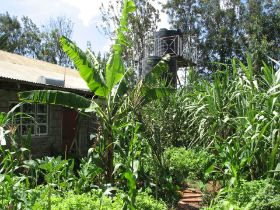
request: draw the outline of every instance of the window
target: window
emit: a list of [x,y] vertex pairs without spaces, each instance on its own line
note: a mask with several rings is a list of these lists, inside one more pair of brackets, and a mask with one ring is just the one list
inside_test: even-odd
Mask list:
[[[27,135],[30,129],[31,134],[36,136],[47,135],[48,133],[48,107],[47,105],[37,104],[24,104],[17,110],[15,111],[25,113],[19,117],[15,122],[19,125],[18,130],[21,135]],[[11,103],[11,108],[17,104],[15,103]]]

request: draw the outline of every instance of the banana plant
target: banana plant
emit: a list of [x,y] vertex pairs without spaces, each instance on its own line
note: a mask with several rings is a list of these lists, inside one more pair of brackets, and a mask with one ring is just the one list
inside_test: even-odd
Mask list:
[[39,90],[20,92],[19,99],[24,102],[50,104],[60,105],[78,110],[84,112],[95,112],[99,119],[102,127],[103,143],[106,149],[104,156],[104,162],[106,174],[106,182],[113,183],[113,172],[114,168],[113,164],[114,154],[114,136],[113,129],[117,121],[131,111],[131,106],[127,106],[127,102],[132,97],[138,96],[134,108],[138,108],[152,101],[163,97],[173,92],[174,88],[168,87],[161,79],[162,74],[169,68],[167,64],[169,57],[167,56],[162,59],[145,78],[138,82],[133,88],[128,85],[131,69],[126,69],[125,65],[122,60],[122,55],[125,47],[129,47],[126,37],[129,14],[135,11],[136,7],[133,0],[124,0],[122,14],[120,21],[120,25],[117,30],[115,43],[112,47],[112,52],[104,70],[101,67],[93,53],[89,49],[85,53],[75,45],[75,43],[65,37],[61,37],[60,42],[63,49],[72,60],[79,72],[81,77],[87,84],[92,93],[99,98],[98,100],[92,99],[88,99],[73,93],[56,90]]

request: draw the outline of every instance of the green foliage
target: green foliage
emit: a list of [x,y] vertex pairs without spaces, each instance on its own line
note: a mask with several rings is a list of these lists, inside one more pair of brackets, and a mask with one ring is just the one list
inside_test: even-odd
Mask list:
[[[113,46],[112,53],[108,61],[105,69],[101,70],[97,60],[91,52],[83,53],[73,42],[63,36],[60,41],[62,46],[65,51],[73,61],[79,71],[81,76],[85,81],[92,92],[97,95],[102,97],[106,100],[89,100],[71,93],[56,91],[48,91],[50,90],[23,92],[19,93],[20,100],[36,103],[45,103],[56,104],[74,108],[87,112],[95,112],[100,120],[100,125],[102,129],[102,142],[100,142],[102,154],[100,156],[104,163],[104,168],[106,172],[106,178],[107,182],[113,182],[113,169],[115,132],[117,124],[130,112],[135,112],[139,106],[156,99],[161,98],[169,94],[174,89],[166,87],[164,83],[159,83],[160,73],[167,70],[166,58],[159,62],[148,76],[157,81],[153,86],[148,78],[139,82],[135,87],[129,88],[127,75],[129,75],[129,70],[125,71],[124,65],[122,59],[122,52],[128,44],[126,40],[127,29],[126,25],[129,14],[135,10],[134,2],[130,0],[125,0],[124,2],[120,25],[117,34],[116,40]],[[130,103],[135,100],[138,103]]]
[[166,160],[167,167],[168,167],[173,178],[174,179],[175,179],[177,183],[182,183],[185,179],[196,180],[201,180],[206,181],[206,179],[205,175],[206,171],[211,165],[211,161],[213,161],[213,155],[212,155],[205,151],[203,151],[204,149],[191,150],[191,149],[188,150],[182,147],[177,148],[175,147],[171,147],[173,148],[168,148],[164,153]]
[[6,50],[7,43],[8,39],[8,35],[6,34],[0,33],[0,50]]
[[[96,154],[90,156],[89,164],[85,163],[78,173],[81,177],[74,185],[72,181],[73,177],[67,177],[66,180],[61,180],[60,174],[65,174],[63,168],[68,164],[64,161],[59,161],[53,160],[49,163],[45,163],[38,168],[45,170],[45,178],[48,184],[47,189],[47,196],[46,207],[51,208],[53,200],[51,195],[55,189],[63,190],[70,189],[64,186],[73,186],[75,191],[79,193],[90,190],[98,180],[100,184],[105,180],[107,184],[114,184],[117,180],[120,188],[128,192],[122,196],[124,209],[136,209],[137,182],[141,149],[141,143],[139,134],[140,126],[137,116],[137,111],[148,102],[162,98],[174,91],[174,88],[167,87],[161,76],[167,69],[168,56],[162,59],[147,76],[133,87],[129,86],[129,78],[131,70],[126,70],[122,60],[122,53],[129,44],[126,37],[128,30],[126,26],[129,14],[135,10],[135,6],[133,0],[124,0],[123,9],[119,28],[117,31],[115,44],[113,46],[112,53],[106,65],[105,69],[101,69],[101,67],[94,55],[88,49],[87,53],[82,52],[73,42],[65,37],[61,38],[60,43],[65,51],[73,61],[83,79],[84,79],[92,93],[103,98],[89,100],[71,93],[56,91],[44,90],[24,92],[19,93],[19,99],[27,102],[55,104],[77,109],[86,112],[95,112],[100,123],[100,133],[96,135],[94,145],[91,151]],[[120,156],[123,162],[116,164],[114,169],[114,161],[116,154]],[[90,167],[91,160],[96,167]],[[99,177],[101,172],[103,172],[102,177]],[[117,148],[121,144],[125,146]],[[59,171],[55,175],[54,171]],[[97,180],[87,180],[92,178]]]
[[241,182],[240,186],[233,188],[229,188],[224,191],[215,201],[210,207],[205,209],[229,209],[230,207],[236,209],[243,209],[250,210],[248,209],[264,210],[268,209],[275,210],[280,208],[280,182],[272,179],[267,179],[265,180],[257,180],[248,182],[244,181]]
[[[174,28],[180,28],[185,36],[192,48],[196,48],[200,55],[197,61],[197,65],[200,70],[216,70],[216,65],[212,62],[229,63],[232,57],[236,57],[244,62],[246,58],[243,53],[248,52],[253,54],[255,70],[259,72],[263,61],[269,62],[267,55],[274,58],[279,59],[279,2],[267,0],[259,1],[240,1],[230,0],[224,1],[214,0],[210,1],[200,0],[168,0],[164,6],[166,13],[170,16],[170,21]],[[190,49],[191,53],[192,56],[192,49]]]
[[[106,210],[109,209],[118,210],[123,209],[124,205],[123,196],[125,195],[121,192],[119,192],[115,195],[108,196],[103,193],[99,190],[92,190],[91,192],[79,194],[75,194],[72,190],[65,194],[62,195],[54,191],[51,197],[51,206],[53,210],[83,209],[87,210],[96,209],[102,209]],[[165,202],[155,200],[152,196],[145,193],[140,193],[136,198],[136,209],[143,210],[149,209],[150,210],[162,210],[167,209]],[[32,207],[32,209],[46,209],[48,205],[48,195],[47,191],[41,188],[37,188],[40,190],[40,194],[36,201]]]
[[[107,161],[105,165],[107,170],[107,181],[112,182],[113,163],[114,151],[112,127],[114,124],[113,116],[115,113],[116,104],[114,104],[114,96],[118,95],[118,91],[115,92],[115,95],[111,92],[114,86],[120,81],[124,74],[121,57],[121,51],[122,53],[124,35],[127,29],[121,25],[117,35],[116,43],[111,58],[106,66],[106,76],[105,74],[106,82],[101,76],[104,72],[98,72],[97,61],[91,53],[85,54],[71,41],[64,37],[61,38],[61,44],[66,52],[73,61],[79,70],[80,74],[94,94],[105,97],[107,100],[104,107],[103,101],[99,104],[93,101],[90,101],[84,98],[71,93],[67,93],[59,91],[35,91],[20,93],[20,98],[21,100],[45,103],[50,103],[64,105],[68,107],[73,107],[82,109],[88,107],[87,112],[96,112],[104,129],[105,142],[104,143],[106,150],[108,150],[107,154],[103,154],[108,157],[103,159]],[[123,14],[123,18],[127,18],[127,13],[133,12],[132,6],[134,1],[128,1],[126,0],[124,4]]]
[[[72,33],[73,27],[73,23],[68,19],[64,17],[51,18],[49,22],[40,28],[28,17],[24,15],[20,20],[16,17],[10,16],[8,12],[4,14],[0,14],[0,36],[0,49],[10,52],[41,60],[60,65],[67,66],[72,66],[72,62],[70,61],[68,57],[59,46],[59,39],[62,35],[70,38]],[[2,33],[4,35],[2,38]],[[3,38],[5,40],[1,40]]]
[[[98,156],[98,154],[89,154],[87,158],[83,158],[81,161],[80,165],[80,169],[78,171],[78,179],[74,181],[76,182],[74,184],[75,188],[74,188],[76,193],[78,193],[87,192],[96,187],[97,184],[101,182],[102,178],[101,180],[102,173],[104,173],[104,171],[101,166],[98,166],[94,160],[98,160],[99,163],[101,161]],[[93,157],[96,156],[98,157]]]
[[87,108],[91,105],[91,101],[79,95],[73,93],[61,91],[53,90],[37,90],[33,91],[30,91],[20,92],[18,96],[26,102],[41,103],[55,104],[58,105],[63,105],[66,107],[78,109],[78,108],[82,109],[86,109]]
[[167,202],[169,207],[176,206],[179,198],[179,195],[175,192],[179,190],[178,184],[173,181],[164,153],[164,145],[161,144],[160,138],[157,130],[154,130],[154,134],[151,139],[144,139],[145,144],[141,147],[145,148],[142,159],[139,174],[139,179],[143,182],[144,186],[147,186],[151,188],[153,194],[156,198],[160,198]]
[[141,140],[141,135],[137,134],[139,133],[140,124],[138,122],[134,122],[135,118],[134,114],[129,112],[128,119],[124,120],[124,124],[115,128],[118,130],[115,130],[116,134],[115,135],[118,140],[118,144],[116,150],[120,155],[115,158],[116,163],[114,171],[115,174],[118,174],[119,177],[126,180],[126,190],[128,191],[127,196],[124,197],[125,206],[131,210],[136,208],[135,204],[135,200],[137,193],[137,180],[138,176],[139,166],[141,159],[142,150],[141,145],[142,145]]
[[[37,45],[39,49],[39,54],[38,59],[42,60],[59,65],[73,68],[73,63],[69,58],[68,56],[63,50],[60,46],[60,40],[61,36],[63,36],[69,38],[72,36],[74,23],[69,19],[64,16],[59,16],[57,17],[51,17],[47,23],[43,25],[39,33],[33,32],[34,35],[38,34],[40,40],[39,47],[37,43]],[[31,47],[33,46],[32,44]]]
[[[256,74],[254,69],[252,60],[248,56],[246,65],[233,59],[231,66],[224,65],[220,67],[227,70],[221,71],[217,71],[212,77],[212,81],[210,82],[202,78],[188,86],[180,92],[179,100],[171,101],[158,107],[158,112],[151,113],[146,119],[147,128],[151,131],[147,134],[151,137],[153,128],[158,126],[150,118],[155,119],[159,116],[160,127],[156,129],[159,131],[160,139],[164,146],[183,144],[183,146],[194,148],[199,146],[209,148],[211,153],[216,154],[216,158],[215,172],[225,180],[230,180],[230,184],[237,184],[240,179],[254,179],[263,176],[271,176],[270,171],[275,169],[280,157],[279,154],[279,96],[279,81],[277,80],[278,74],[274,68],[264,64],[261,73]],[[160,114],[166,105],[170,104],[170,107],[161,118]],[[183,135],[177,138],[176,131]],[[180,121],[180,126],[175,124]],[[183,140],[178,142],[178,138]]]
[[89,56],[89,55],[85,53],[81,50],[70,40],[65,37],[61,37],[60,42],[64,50],[72,60],[73,61],[81,76],[86,82],[90,90],[99,96],[106,96],[108,93],[105,82],[103,76],[101,71],[100,73],[99,65],[93,54],[90,61]]
[[149,104],[149,106],[144,107],[142,113],[144,123],[146,130],[146,136],[150,139],[157,131],[160,139],[159,141],[163,148],[171,147],[173,146],[177,147],[182,146],[188,146],[191,139],[188,135],[189,133],[187,132],[188,128],[187,119],[184,108],[185,102],[185,96],[186,90],[178,90],[172,94],[171,94],[163,100],[155,101]]
[[20,35],[21,37],[20,30],[20,23],[17,19],[16,17],[11,17],[7,12],[4,14],[0,14],[0,35],[5,34],[5,36],[7,36],[3,50],[6,50],[12,52],[17,50],[19,45],[20,45]]
[[166,204],[163,201],[157,200],[152,196],[150,195],[145,192],[140,192],[142,193],[138,193],[138,195],[136,199],[136,204],[135,204],[137,208],[135,209],[144,210],[148,209],[151,210],[166,210],[168,209]]
[[[58,209],[62,210],[75,209],[83,209],[87,210],[96,209],[112,209],[116,210],[118,209],[122,209],[123,204],[122,200],[120,196],[117,196],[113,198],[111,198],[107,196],[102,196],[102,193],[99,191],[94,191],[86,193],[80,194],[75,194],[71,191],[68,192],[68,193],[63,196],[59,195],[60,194],[52,195],[51,198],[51,209],[58,210]],[[40,198],[38,198],[32,208],[33,209],[46,209],[48,205],[48,198],[47,200],[48,195],[47,193],[43,193]]]
[[[151,0],[134,0],[137,10],[132,14],[134,15],[130,14],[128,20],[124,22],[123,26],[127,28],[127,35],[124,43],[129,43],[130,47],[125,49],[123,54],[124,62],[128,65],[134,65],[134,61],[141,62],[144,56],[144,52],[143,50],[146,44],[146,40],[152,37],[157,28],[156,23],[159,19],[159,12],[153,4]],[[119,18],[120,14],[120,9],[123,5],[123,1],[115,1],[113,2],[109,1],[101,6],[100,10],[102,15],[102,23],[99,27],[103,30],[105,34],[110,36],[111,39],[113,39],[117,31],[115,27],[119,25],[122,20]],[[137,78],[141,78],[145,75],[142,74],[142,69],[140,68],[140,72],[137,72],[139,77]]]
[[57,190],[62,192],[71,189],[78,193],[86,192],[93,188],[93,184],[96,176],[100,171],[97,171],[98,168],[93,164],[89,166],[82,161],[80,165],[80,169],[76,172],[74,168],[75,167],[73,159],[64,160],[59,156],[57,157],[45,157],[41,159],[31,160],[25,160],[21,166],[22,171],[22,175],[29,181],[30,188],[34,188],[41,184],[44,184]]
[[[25,16],[23,16],[20,23],[21,27],[20,33],[20,37],[18,40],[18,44],[16,52],[18,54],[26,56],[33,58],[38,58],[36,59],[44,60],[43,57],[43,51],[42,42],[46,42],[45,41],[40,30],[36,25],[29,17]],[[49,60],[48,61],[52,63],[54,63]],[[46,53],[44,56],[47,57]],[[50,54],[48,56],[52,57],[50,55]]]
[[[45,157],[45,158],[41,160],[38,160],[39,166],[39,168],[44,176],[44,178],[47,184],[50,184],[55,185],[58,187],[63,186],[63,181],[70,181],[71,175],[73,172],[74,162],[70,160],[62,160],[60,156],[56,158]],[[66,185],[65,187],[71,187]]]
[[28,197],[27,190],[28,192],[30,186],[28,180],[25,176],[14,176],[14,174],[7,175],[5,174],[0,174],[0,193],[1,191],[0,198],[0,208],[3,209],[9,209],[9,207],[13,209],[21,209],[25,206],[29,206],[30,204],[28,201]]
[[19,116],[21,115],[28,118],[31,117],[23,113],[17,112],[17,110],[22,104],[18,104],[11,109],[8,113],[0,112],[0,161],[1,159],[0,166],[0,174],[12,174],[19,169],[22,164],[24,160],[29,158],[29,147],[31,139],[31,134],[30,131],[26,137],[19,137],[17,134],[17,127],[16,122]]
[[[51,90],[41,90],[19,93],[20,99],[26,102],[56,104],[76,109],[83,112],[95,112],[99,121],[98,133],[94,136],[94,143],[87,158],[83,159],[79,169],[74,174],[74,161],[61,159],[61,157],[22,161],[25,149],[15,150],[6,150],[1,146],[0,191],[2,189],[1,208],[7,208],[10,204],[12,208],[55,209],[168,209],[165,203],[156,200],[160,197],[172,205],[178,201],[176,190],[186,180],[198,180],[206,182],[211,178],[207,174],[213,172],[229,186],[214,203],[212,208],[279,209],[279,183],[272,180],[245,182],[241,180],[253,180],[262,177],[277,177],[279,172],[279,154],[280,136],[279,127],[280,99],[279,71],[265,64],[259,69],[248,55],[245,63],[233,60],[230,65],[218,64],[219,68],[210,80],[202,79],[193,71],[189,72],[188,85],[171,96],[175,89],[167,87],[161,76],[167,68],[168,56],[163,58],[146,77],[141,80],[133,87],[130,82],[131,70],[126,70],[122,55],[130,44],[127,37],[129,33],[128,18],[135,9],[133,0],[124,0],[120,25],[116,33],[116,41],[112,49],[112,53],[104,69],[89,49],[85,54],[72,41],[65,37],[59,39],[62,47],[73,61],[89,88],[99,99],[89,99],[70,93]],[[13,140],[15,132],[9,128],[9,123],[14,121],[14,117],[11,113],[0,113],[1,141],[8,136]],[[232,53],[221,39],[210,57],[218,55],[221,61],[225,62],[227,57]],[[233,15],[233,11],[223,12],[214,10],[216,21],[232,22],[232,18],[225,15]],[[137,189],[151,187],[156,199],[146,193],[138,193]],[[215,37],[208,27],[206,45],[213,42]],[[226,39],[230,39],[231,31],[221,26]],[[104,188],[105,192],[94,188]],[[150,106],[142,107],[151,101]],[[39,183],[46,184],[36,188]],[[211,13],[206,21],[210,21]],[[216,4],[210,4],[212,9]],[[194,4],[193,0],[188,2]]]
[[[39,185],[32,189],[32,183],[28,181],[32,178],[24,175],[18,177],[14,174],[8,175],[0,175],[0,189],[1,193],[0,198],[0,208],[3,209],[11,208],[20,209],[79,209],[128,209],[167,209],[166,205],[163,201],[158,201],[146,193],[140,193],[139,196],[133,197],[115,188],[108,188],[104,193],[101,189],[101,186],[94,185],[94,180],[90,180],[91,178],[95,179],[97,174],[94,167],[89,168],[87,162],[83,163],[78,173],[79,176],[75,178],[72,172],[73,165],[69,164],[73,161],[62,160],[59,158],[47,158],[40,160],[36,160],[38,166],[36,170],[38,180],[41,174],[43,174],[45,180],[44,185]],[[127,205],[126,198],[133,199],[131,205]],[[116,192],[116,189],[118,194],[111,194],[112,191]],[[128,180],[132,179],[128,176],[125,176]],[[135,179],[133,178],[134,181],[128,181],[135,184]],[[137,189],[134,187],[129,187],[129,189]],[[98,188],[98,190],[92,190]],[[124,172],[125,174],[129,172]]]
[[[221,66],[222,70],[212,75],[211,81],[198,75],[195,77],[196,72],[189,72],[188,85],[175,93],[177,94],[170,95],[164,100],[151,103],[142,113],[145,130],[144,135],[150,147],[146,155],[148,161],[144,161],[146,183],[149,183],[155,194],[172,203],[170,199],[176,190],[176,184],[185,180],[190,172],[190,177],[204,181],[211,179],[218,180],[222,186],[228,185],[237,187],[242,179],[252,180],[267,177],[277,177],[279,169],[276,165],[279,161],[279,106],[279,71],[271,66],[264,64],[261,73],[256,74],[252,60],[248,56],[246,65],[239,61],[233,60],[230,66],[225,65]],[[205,152],[201,162],[195,152],[197,148],[202,148]],[[189,150],[181,149],[166,149],[171,146],[189,148]],[[227,201],[223,209],[230,209],[231,204]],[[189,165],[193,167],[192,171],[187,170]],[[171,167],[168,159],[173,161]],[[168,158],[165,152],[169,151]],[[192,151],[190,154],[184,151]],[[203,172],[207,172],[205,177]],[[210,159],[214,158],[215,162]]]

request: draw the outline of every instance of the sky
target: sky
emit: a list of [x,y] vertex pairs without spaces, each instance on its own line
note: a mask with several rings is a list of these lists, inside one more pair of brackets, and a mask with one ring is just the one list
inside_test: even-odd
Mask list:
[[[5,13],[6,11],[12,16],[16,16],[20,19],[23,15],[30,17],[35,24],[40,27],[48,22],[50,18],[54,18],[58,16],[64,16],[71,19],[74,25],[72,40],[76,42],[81,49],[85,50],[87,41],[91,41],[92,49],[96,52],[100,51],[103,52],[108,51],[110,44],[110,40],[106,37],[98,30],[96,26],[100,23],[101,20],[99,8],[100,8],[102,1],[104,5],[110,0],[0,0],[0,13]],[[166,14],[161,13],[160,17],[161,21],[158,25],[159,28],[169,28],[168,19]],[[167,0],[158,0],[163,3]],[[154,5],[161,9],[155,2]]]

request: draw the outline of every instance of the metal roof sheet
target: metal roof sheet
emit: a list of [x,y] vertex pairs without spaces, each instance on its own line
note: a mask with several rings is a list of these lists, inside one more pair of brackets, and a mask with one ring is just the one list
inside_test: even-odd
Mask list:
[[46,62],[21,56],[19,55],[6,52],[0,50],[0,77],[29,82],[39,84],[44,84],[37,81],[41,76],[58,80],[64,80],[64,88],[74,89],[86,91],[90,91],[84,80],[80,76],[78,71],[68,68]]

